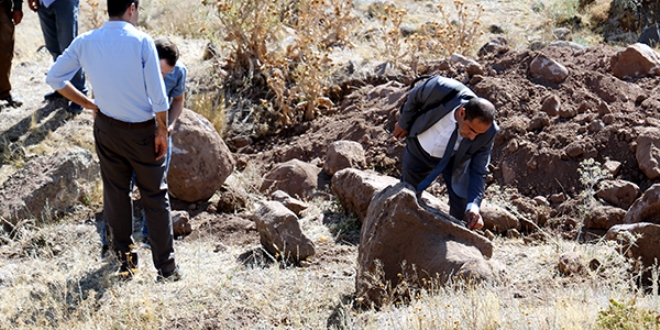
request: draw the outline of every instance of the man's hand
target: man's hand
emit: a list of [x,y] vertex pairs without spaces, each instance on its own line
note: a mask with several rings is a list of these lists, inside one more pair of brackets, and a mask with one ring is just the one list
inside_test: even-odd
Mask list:
[[17,24],[21,23],[23,16],[23,12],[20,10],[15,10],[12,12],[12,16],[13,24],[15,25],[19,25]]
[[464,219],[467,223],[467,228],[473,230],[477,230],[483,228],[484,225],[482,215],[481,217],[480,213],[470,210],[466,212]]
[[168,147],[168,124],[167,126],[168,111],[156,112],[157,131],[155,138],[155,144],[156,160],[159,160],[166,156]]
[[39,0],[30,0],[28,1],[29,7],[32,11],[37,12],[39,7]]
[[408,135],[408,131],[405,130],[401,128],[397,122],[395,125],[393,135],[395,138],[399,139],[399,140],[404,138]]
[[155,144],[156,160],[159,160],[166,156],[167,152],[168,145],[168,141],[167,130],[161,130],[159,129],[155,137]]

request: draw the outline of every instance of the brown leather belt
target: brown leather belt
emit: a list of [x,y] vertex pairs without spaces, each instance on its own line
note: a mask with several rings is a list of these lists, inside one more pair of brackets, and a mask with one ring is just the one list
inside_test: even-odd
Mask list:
[[96,114],[98,118],[102,119],[108,123],[112,126],[116,126],[131,129],[137,129],[146,128],[155,125],[155,120],[153,119],[146,121],[142,122],[132,123],[122,121],[109,117],[103,113],[99,110]]

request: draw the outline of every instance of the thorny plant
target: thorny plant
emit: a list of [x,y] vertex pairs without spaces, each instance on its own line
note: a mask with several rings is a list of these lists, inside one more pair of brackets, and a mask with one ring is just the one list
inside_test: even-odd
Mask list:
[[226,31],[225,40],[231,48],[231,52],[224,68],[232,74],[234,80],[250,85],[264,81],[270,90],[261,101],[264,110],[275,114],[276,120],[270,129],[277,129],[313,119],[318,113],[333,106],[332,102],[324,96],[330,83],[329,77],[334,69],[334,64],[329,56],[334,46],[342,47],[351,45],[348,38],[356,21],[351,13],[352,1],[328,0],[309,0],[294,2],[282,0],[255,0],[243,1],[227,0],[218,2],[218,15]]
[[441,5],[437,5],[443,22],[430,21],[421,26],[418,32],[404,38],[401,29],[401,25],[407,13],[404,9],[397,9],[392,5],[387,5],[384,9],[385,14],[376,16],[387,29],[382,37],[381,57],[395,66],[407,70],[411,70],[413,74],[417,75],[419,65],[424,63],[424,59],[432,59],[446,57],[456,53],[467,55],[473,54],[476,40],[484,32],[479,30],[481,26],[480,18],[484,11],[484,7],[478,2],[473,9],[461,0],[455,0],[453,3],[456,16],[454,20],[450,12]]
[[612,177],[611,173],[602,168],[601,164],[592,158],[581,161],[577,172],[580,174],[580,181],[584,187],[584,189],[581,193],[581,197],[583,198],[583,204],[582,215],[580,220],[576,238],[576,241],[579,241],[585,218],[589,213],[589,207],[594,200],[595,190],[596,185],[601,181]]

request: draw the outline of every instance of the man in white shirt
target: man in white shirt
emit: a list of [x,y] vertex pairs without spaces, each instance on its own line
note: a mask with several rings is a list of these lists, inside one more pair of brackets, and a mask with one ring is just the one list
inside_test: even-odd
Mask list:
[[469,229],[478,229],[484,226],[479,210],[485,187],[485,178],[496,133],[499,129],[494,120],[496,112],[492,103],[485,99],[476,97],[474,93],[458,81],[446,77],[434,76],[416,86],[411,90],[392,135],[398,139],[407,138],[407,143],[402,162],[402,180],[412,185],[419,194],[431,184],[441,173],[447,186],[450,202],[450,214],[460,220],[465,220]]

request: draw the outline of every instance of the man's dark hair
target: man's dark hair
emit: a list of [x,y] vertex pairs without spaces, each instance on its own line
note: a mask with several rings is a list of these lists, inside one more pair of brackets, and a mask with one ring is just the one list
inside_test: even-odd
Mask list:
[[139,0],[108,0],[107,5],[108,13],[109,17],[119,17],[123,15],[127,10],[134,2],[137,8],[139,4]]
[[158,55],[159,59],[165,59],[168,64],[173,67],[175,66],[177,61],[179,57],[179,52],[177,47],[172,41],[167,38],[159,38],[154,41]]
[[485,99],[479,97],[470,99],[464,106],[465,112],[464,120],[472,120],[477,118],[484,123],[490,124],[494,121],[496,113],[494,105],[489,101]]

